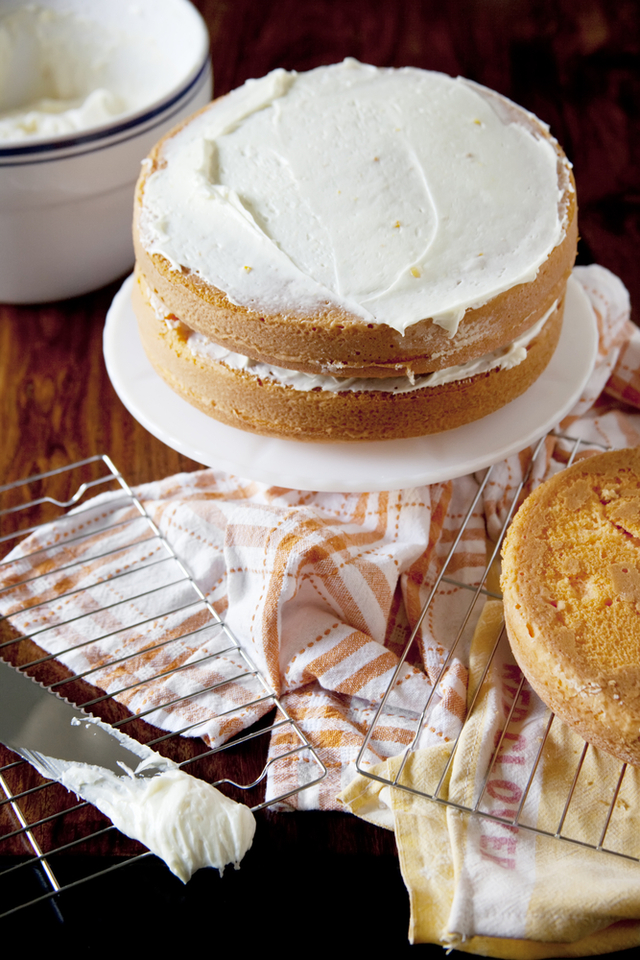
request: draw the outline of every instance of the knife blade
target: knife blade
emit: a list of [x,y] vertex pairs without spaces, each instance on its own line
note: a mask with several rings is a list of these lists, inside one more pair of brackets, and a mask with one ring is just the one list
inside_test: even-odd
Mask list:
[[[0,741],[34,765],[44,777],[58,780],[68,763],[81,763],[105,768],[118,777],[132,776],[150,777],[169,769],[170,763],[162,756],[53,693],[33,679],[0,659]],[[148,761],[137,773],[142,761]]]
[[251,845],[255,830],[255,819],[249,807],[231,800],[210,784],[183,772],[177,764],[61,698],[0,658],[0,741],[32,764],[45,778],[56,780],[106,814],[120,831],[141,842],[163,859],[171,871],[185,883],[198,868],[211,865],[221,872],[228,863],[238,864]]

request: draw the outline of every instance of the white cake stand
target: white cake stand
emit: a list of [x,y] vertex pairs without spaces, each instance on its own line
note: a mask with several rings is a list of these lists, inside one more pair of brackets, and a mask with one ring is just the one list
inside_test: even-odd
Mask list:
[[111,381],[125,407],[151,434],[179,452],[206,466],[214,467],[245,478],[296,489],[344,492],[400,489],[441,481],[477,471],[526,447],[554,428],[576,403],[594,366],[598,341],[595,317],[585,294],[576,280],[570,279],[567,290],[564,325],[557,350],[542,376],[521,396],[494,413],[478,421],[443,433],[414,439],[356,443],[305,443],[257,436],[216,422],[177,396],[154,371],[142,347],[131,303],[132,277],[127,278],[108,311],[104,335],[104,356]]

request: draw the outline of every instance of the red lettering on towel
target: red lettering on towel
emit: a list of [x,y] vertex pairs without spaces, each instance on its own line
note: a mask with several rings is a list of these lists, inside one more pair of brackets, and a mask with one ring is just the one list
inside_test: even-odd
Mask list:
[[[507,730],[496,732],[495,748],[498,752],[493,763],[492,776],[486,784],[485,793],[496,802],[483,809],[494,816],[514,821],[524,794],[524,787],[512,780],[499,776],[515,766],[521,766],[527,763],[527,752],[530,745],[528,738],[521,733]],[[491,822],[482,820],[480,847],[480,857],[490,860],[508,870],[515,870],[519,828],[512,823]],[[526,720],[531,710],[531,691],[523,688],[518,695],[522,673],[516,665],[504,663],[503,667],[500,704],[505,718],[510,716],[511,724],[519,724]]]
[[480,849],[483,857],[499,864],[508,869],[515,869],[515,858],[499,854],[498,851],[504,854],[515,854],[516,848],[516,836],[482,836],[480,839]]
[[487,784],[487,791],[490,796],[507,804],[512,804],[517,805],[522,797],[522,791],[520,787],[512,781],[496,779],[492,779]]

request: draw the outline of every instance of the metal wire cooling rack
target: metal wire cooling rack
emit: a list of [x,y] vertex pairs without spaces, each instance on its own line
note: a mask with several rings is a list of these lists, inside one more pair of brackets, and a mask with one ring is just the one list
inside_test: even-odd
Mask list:
[[[502,600],[498,588],[492,589],[502,541],[538,457],[543,457],[547,438],[541,440],[535,450],[528,472],[519,485],[513,489],[508,514],[492,553],[475,584],[464,583],[447,572],[456,569],[456,557],[464,548],[465,531],[495,468],[487,469],[423,609],[383,699],[378,708],[355,764],[364,776],[469,815],[498,824],[507,832],[518,828],[636,861],[640,860],[640,838],[635,845],[611,838],[613,818],[627,815],[640,787],[640,771],[597,753],[587,776],[587,758],[593,748],[571,732],[541,703],[516,666],[511,669],[513,681],[502,727],[496,733],[495,743],[477,755],[482,759],[473,779],[469,776],[465,803],[449,797],[449,780],[465,733],[490,675],[492,663],[509,648],[504,622],[497,641],[485,653],[478,670],[481,674],[459,735],[448,745],[437,768],[429,767],[428,780],[420,781],[408,772],[433,706],[444,692],[444,678],[457,653],[466,646],[486,599]],[[461,606],[458,623],[452,627],[452,643],[420,717],[416,721],[412,738],[394,775],[383,776],[372,771],[366,759],[369,744],[376,739],[376,727],[383,722],[383,711],[403,673],[403,665],[410,656],[421,624],[440,592],[453,588],[464,592],[469,600]],[[539,745],[534,757],[528,756],[526,769],[519,768],[517,782],[505,774],[504,760],[509,747],[517,741],[523,714],[531,714],[534,701]],[[553,748],[554,802],[546,807],[540,803],[541,766]],[[554,439],[562,444],[569,467],[582,447],[605,451],[604,445],[555,434]],[[559,752],[552,745],[552,735],[558,736],[558,726],[565,728],[559,739],[571,746]],[[525,758],[512,751],[507,761],[520,765]],[[508,844],[508,833],[503,833],[501,842]],[[592,777],[595,763],[597,781]]]
[[[240,710],[257,709],[263,718],[216,749],[196,738],[203,719],[173,734],[152,726],[157,705],[134,715],[101,690],[90,668],[74,674],[37,643],[46,627],[49,608],[56,602],[56,622],[77,634],[87,629],[87,648],[105,638],[113,611],[105,607],[90,610],[90,617],[65,620],[59,609],[72,595],[58,592],[53,601],[46,597],[28,608],[42,626],[32,631],[11,614],[0,618],[0,655],[59,694],[178,762],[181,766],[256,810],[283,801],[322,779],[327,770],[238,641],[202,593],[187,568],[108,457],[102,455],[0,488],[0,542],[2,593],[23,589],[27,575],[10,552],[50,521],[74,527],[44,551],[43,583],[51,569],[73,572],[75,561],[68,556],[69,543],[88,537],[95,494],[109,494],[101,514],[101,534],[113,532],[139,547],[135,562],[104,577],[109,551],[95,554],[95,585],[118,584],[117,625],[112,631],[129,630],[188,608],[188,624],[197,619],[196,632],[209,640],[203,657],[215,665],[217,658],[232,656],[239,670],[218,684],[242,685],[242,702],[217,720],[233,725]],[[0,745],[0,917],[5,917],[112,870],[151,855],[142,846],[119,834],[106,818],[88,804],[79,802],[59,784],[45,780],[28,764]],[[307,759],[305,785],[277,793],[277,784],[286,782],[278,765],[289,763],[297,754]],[[183,627],[163,641],[166,662],[171,664],[171,646],[190,637]],[[269,760],[269,740],[274,733],[293,746]],[[207,694],[215,696],[214,686],[185,694],[162,708]],[[126,677],[127,654],[108,665]],[[88,627],[102,611],[105,627],[97,634]],[[139,689],[159,679],[155,673],[136,682]],[[101,857],[109,858],[107,867],[95,867]],[[90,602],[92,583],[82,585]],[[275,785],[266,799],[266,780]],[[31,582],[28,589],[37,594],[37,585]]]

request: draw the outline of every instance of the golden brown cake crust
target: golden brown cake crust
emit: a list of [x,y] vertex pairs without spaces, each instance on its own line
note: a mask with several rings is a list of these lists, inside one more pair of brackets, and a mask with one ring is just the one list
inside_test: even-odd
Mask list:
[[626,762],[640,765],[640,449],[634,448],[594,456],[577,463],[540,486],[522,505],[508,532],[503,549],[502,587],[504,596],[505,621],[513,652],[527,679],[546,704],[590,742]]
[[364,441],[418,436],[450,429],[483,417],[501,407],[525,391],[540,375],[553,354],[561,331],[564,302],[559,305],[538,336],[529,344],[526,360],[510,370],[495,370],[463,381],[397,394],[382,391],[332,392],[320,390],[302,391],[251,375],[249,371],[232,369],[223,363],[193,355],[186,343],[188,331],[181,325],[171,328],[152,308],[141,288],[140,275],[134,286],[133,300],[143,346],[154,368],[173,390],[194,406],[221,422],[258,434],[308,441]]
[[[176,270],[160,253],[148,254],[140,239],[139,222],[146,180],[163,162],[163,145],[178,131],[173,131],[157,145],[144,165],[137,185],[134,215],[134,241],[137,264],[149,287],[187,325],[233,351],[284,368],[312,373],[328,373],[346,377],[389,377],[401,373],[422,374],[461,364],[504,346],[531,327],[563,294],[574,262],[577,243],[577,207],[574,181],[561,148],[553,141],[558,157],[559,207],[566,224],[564,236],[540,268],[535,280],[512,287],[478,308],[467,310],[453,339],[429,317],[409,326],[403,335],[386,324],[368,323],[331,305],[320,315],[272,315],[232,304],[225,294],[186,269]],[[534,129],[537,135],[550,138],[546,128],[525,111],[499,98],[519,120]]]

